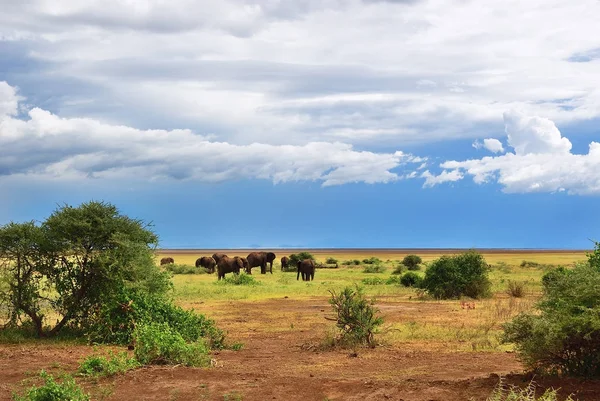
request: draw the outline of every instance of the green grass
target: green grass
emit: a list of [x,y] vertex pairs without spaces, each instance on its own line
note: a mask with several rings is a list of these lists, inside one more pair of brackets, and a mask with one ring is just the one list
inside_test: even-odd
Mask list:
[[81,375],[95,377],[107,377],[123,373],[141,366],[139,362],[134,358],[128,356],[126,352],[123,352],[116,354],[109,352],[109,355],[93,355],[89,356],[82,361],[78,370]]

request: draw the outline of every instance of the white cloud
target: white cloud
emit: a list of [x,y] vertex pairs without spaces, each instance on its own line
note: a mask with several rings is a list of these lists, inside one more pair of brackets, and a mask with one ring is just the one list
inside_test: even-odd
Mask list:
[[494,138],[485,138],[483,142],[483,146],[488,150],[491,152],[495,153],[499,153],[504,152],[504,149],[502,143],[498,140]]
[[209,182],[239,179],[266,179],[278,183],[293,181],[321,181],[323,186],[338,185],[351,182],[384,183],[399,180],[400,176],[392,171],[409,163],[422,163],[424,159],[401,153],[377,153],[353,150],[352,145],[336,142],[311,142],[300,146],[253,143],[248,145],[236,145],[225,142],[214,142],[187,129],[171,130],[141,130],[126,126],[112,125],[87,118],[62,118],[40,108],[31,109],[26,120],[14,117],[17,96],[14,89],[4,83],[0,83],[0,105],[4,105],[0,117],[0,176],[22,175],[78,179],[100,178],[121,179],[185,179]]
[[514,112],[504,114],[508,143],[516,152],[498,156],[462,161],[446,161],[439,166],[445,170],[440,175],[422,174],[426,179],[425,186],[431,186],[445,182],[457,181],[465,176],[472,176],[474,181],[479,184],[495,181],[503,186],[505,192],[559,192],[566,191],[572,194],[600,194],[600,142],[590,142],[588,154],[574,154],[570,152],[571,144],[569,140],[563,137],[553,122],[545,118],[527,116]]

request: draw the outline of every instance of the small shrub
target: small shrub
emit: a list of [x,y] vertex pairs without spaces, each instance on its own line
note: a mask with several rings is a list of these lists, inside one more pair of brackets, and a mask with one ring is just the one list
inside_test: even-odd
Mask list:
[[520,265],[520,267],[538,267],[541,265],[538,263],[533,261],[529,261],[523,260]]
[[400,278],[400,282],[403,286],[408,287],[412,287],[419,288],[421,285],[423,280],[422,277],[415,273],[409,271]]
[[342,263],[344,265],[353,266],[351,265],[357,266],[361,265],[361,261],[357,259],[353,259],[355,260],[347,260]]
[[386,283],[384,279],[379,277],[370,277],[362,279],[362,283],[366,285],[379,285],[384,284]]
[[253,276],[245,273],[241,273],[239,274],[232,274],[228,276],[221,280],[215,281],[215,284],[220,285],[244,285],[253,286],[261,284]]
[[207,274],[206,269],[202,268],[198,268],[190,265],[178,264],[167,264],[162,266],[164,269],[174,274]]
[[99,355],[88,356],[80,365],[78,372],[83,375],[98,377],[105,377],[112,376],[116,374],[124,373],[128,371],[139,367],[140,365],[136,359],[128,357],[127,352],[122,352],[116,355],[111,353],[108,357]]
[[444,256],[432,262],[426,271],[422,286],[430,295],[437,299],[443,299],[458,298],[462,296],[477,298],[486,297],[490,295],[490,290],[491,284],[488,278],[489,267],[485,261],[482,255],[474,251],[470,251],[465,253],[453,256]]
[[374,264],[381,264],[382,262],[379,258],[375,257],[370,257],[372,258],[364,259],[363,258],[362,263],[365,264],[373,265]]
[[326,259],[325,263],[328,264],[338,264],[338,260],[332,257],[330,257]]
[[[542,396],[536,398],[536,385],[532,380],[528,386],[522,389],[511,385],[505,385],[503,379],[501,379],[486,401],[557,401],[559,400],[557,391],[552,389],[547,389]],[[574,401],[572,397],[568,396],[564,401]]]
[[511,280],[509,280],[508,283],[508,287],[506,291],[508,295],[516,298],[520,298],[524,296],[525,294],[525,283]]
[[404,273],[406,269],[406,267],[404,265],[400,264],[395,268],[391,274],[396,275],[400,275]]
[[386,269],[383,265],[377,264],[375,265],[368,265],[364,267],[363,272],[364,273],[383,273],[387,270]]
[[57,382],[55,378],[50,374],[42,370],[40,373],[40,377],[44,380],[44,384],[40,386],[33,385],[24,395],[13,394],[13,399],[16,401],[60,401],[64,400],[73,401],[86,401],[90,400],[90,396],[84,392],[80,386],[76,383],[72,376],[66,375],[62,376],[62,382]]
[[390,276],[385,282],[385,284],[390,285],[396,285],[401,284],[401,277],[397,276]]
[[360,287],[356,286],[355,289],[348,287],[344,288],[339,294],[332,290],[330,290],[331,297],[329,301],[336,315],[336,325],[341,333],[338,341],[339,345],[348,346],[367,345],[374,346],[374,337],[377,332],[380,325],[383,324],[383,320],[378,314],[379,311],[373,306],[373,301],[367,301]]
[[542,283],[545,287],[549,287],[557,283],[564,278],[569,274],[569,270],[568,270],[562,266],[548,271],[542,276]]
[[135,349],[134,353],[138,362],[144,365],[157,364],[182,364],[188,366],[207,366],[210,361],[208,354],[208,349],[205,344],[201,339],[194,342],[186,342],[182,335],[166,323],[151,323],[138,326],[134,332]]
[[408,270],[419,270],[420,268],[419,266],[422,262],[422,258],[417,255],[412,254],[404,257],[403,261],[402,259],[402,264],[407,267]]

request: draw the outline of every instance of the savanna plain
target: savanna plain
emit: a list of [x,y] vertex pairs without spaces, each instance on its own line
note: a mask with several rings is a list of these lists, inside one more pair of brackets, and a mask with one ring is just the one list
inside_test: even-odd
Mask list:
[[[424,262],[416,274],[423,276],[427,263],[445,254],[456,254],[461,250],[307,250],[320,262],[336,258],[338,268],[317,268],[313,281],[296,280],[296,272],[281,272],[280,258],[300,250],[275,250],[277,256],[272,273],[260,274],[260,267],[253,270],[254,285],[219,285],[216,274],[173,274],[175,304],[205,315],[227,332],[227,341],[238,346],[211,353],[211,367],[151,366],[132,370],[112,377],[83,380],[80,384],[97,400],[291,400],[486,400],[499,381],[524,387],[533,379],[540,395],[547,388],[559,389],[559,400],[571,394],[578,400],[600,400],[600,382],[580,379],[534,377],[526,373],[511,345],[500,342],[501,325],[521,312],[531,311],[541,294],[541,278],[546,271],[559,265],[568,267],[587,258],[585,251],[524,251],[480,250],[491,269],[492,297],[479,300],[463,299],[440,301],[425,297],[419,291],[390,279],[406,254],[418,254]],[[123,347],[93,346],[67,340],[25,340],[20,342],[0,344],[0,399],[10,399],[11,393],[27,387],[41,369],[51,373],[74,372],[86,356],[111,349],[121,351]],[[336,332],[329,292],[360,284],[368,298],[372,298],[384,322],[375,338],[375,347],[338,348],[326,346]],[[231,256],[246,256],[251,250],[161,250],[156,253],[157,264],[162,257],[172,257],[177,265],[193,266],[197,258],[222,251]],[[381,268],[371,269],[363,260],[378,257]],[[517,296],[508,289],[516,282],[523,291]]]

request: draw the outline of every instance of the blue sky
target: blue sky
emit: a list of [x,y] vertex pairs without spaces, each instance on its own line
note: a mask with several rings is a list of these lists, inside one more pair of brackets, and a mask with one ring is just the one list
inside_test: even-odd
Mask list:
[[574,4],[556,0],[456,2],[437,0],[374,0],[172,1],[41,1],[19,2],[0,0],[0,183],[0,223],[45,218],[58,204],[77,204],[92,199],[112,202],[127,214],[153,223],[164,248],[280,247],[446,247],[591,248],[590,238],[600,240],[600,54],[599,1],[583,0]]

